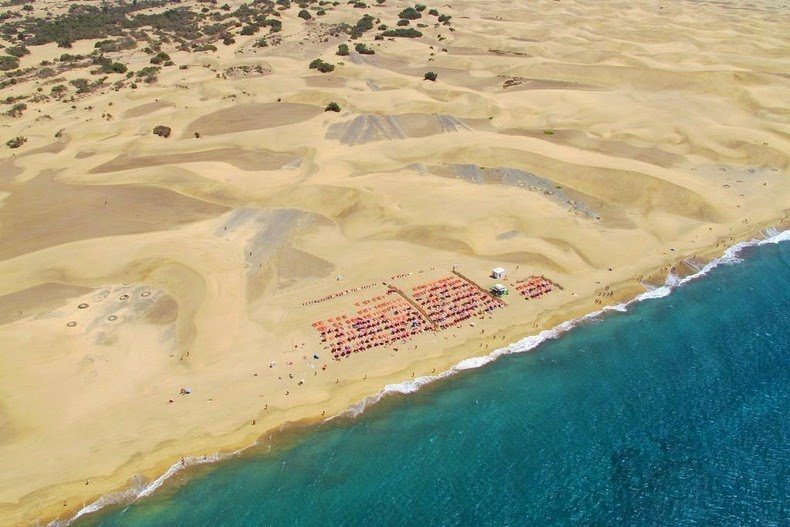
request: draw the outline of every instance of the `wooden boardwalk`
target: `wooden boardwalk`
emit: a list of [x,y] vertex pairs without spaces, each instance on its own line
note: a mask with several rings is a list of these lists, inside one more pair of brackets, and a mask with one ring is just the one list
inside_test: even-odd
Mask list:
[[438,329],[438,325],[423,308],[400,289],[388,283],[389,290],[394,292],[401,296],[405,300],[421,314],[432,326],[434,330]]

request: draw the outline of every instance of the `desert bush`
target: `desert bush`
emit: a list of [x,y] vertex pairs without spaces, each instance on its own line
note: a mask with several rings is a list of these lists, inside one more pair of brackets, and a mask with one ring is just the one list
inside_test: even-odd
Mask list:
[[164,138],[168,138],[170,136],[171,132],[171,128],[167,126],[161,125],[156,125],[153,130],[153,134]]
[[428,13],[432,16],[439,16],[439,14],[438,10],[434,9],[430,9]]
[[399,18],[403,19],[414,20],[419,19],[422,15],[415,9],[410,7],[403,10],[398,14]]
[[131,37],[126,36],[115,40],[104,40],[95,43],[94,47],[103,53],[117,52],[124,50],[134,49],[137,47],[137,43],[135,39]]
[[118,62],[106,61],[108,62],[103,63],[101,68],[101,72],[106,74],[117,73],[121,74],[126,73],[128,69],[126,65],[122,63]]
[[355,46],[355,50],[356,52],[361,54],[370,55],[375,54],[374,50],[369,48],[363,43],[357,43]]
[[271,33],[278,32],[280,32],[282,28],[282,22],[279,20],[271,19],[267,19],[264,23],[264,25],[269,27]]
[[78,94],[84,93],[88,93],[90,90],[90,84],[88,79],[79,78],[71,81],[70,80],[70,84],[76,88]]
[[333,71],[335,68],[335,66],[329,63],[324,62],[322,59],[319,58],[312,60],[309,66],[310,69],[317,69],[319,72],[326,73]]
[[27,138],[26,138],[22,136],[18,136],[6,142],[6,144],[9,148],[14,149],[21,147],[26,141],[27,143]]
[[150,63],[153,64],[161,64],[167,61],[170,61],[170,56],[166,53],[162,51],[159,51],[155,56],[150,59]]
[[24,103],[16,103],[5,113],[11,117],[16,118],[22,116],[23,112],[27,109],[27,105]]
[[309,11],[305,10],[307,9],[303,9],[299,11],[298,16],[298,17],[303,19],[304,20],[309,20],[313,17],[312,16]]
[[18,58],[12,56],[4,55],[0,57],[0,71],[7,71],[15,69],[19,67],[19,62]]
[[13,46],[6,48],[6,53],[10,55],[15,57],[20,58],[31,53],[23,44],[18,46]]
[[414,9],[418,12],[423,12],[426,8],[426,6],[421,4],[417,4]]
[[430,71],[424,74],[424,80],[435,81],[437,81],[436,80],[438,76],[435,72]]
[[340,44],[336,53],[336,55],[343,56],[348,56],[349,54],[349,48],[347,44]]
[[39,78],[48,78],[52,77],[56,75],[56,71],[53,68],[49,67],[43,67],[35,74]]
[[417,38],[422,36],[421,32],[413,28],[396,28],[398,29],[387,30],[381,34],[385,37],[394,37],[413,38]]
[[352,38],[358,38],[367,31],[371,30],[374,26],[375,18],[368,14],[366,14],[356,22],[354,26],[345,26],[344,29]]
[[404,26],[408,26],[410,23],[410,21],[406,19],[401,19],[397,21],[396,25],[399,26],[403,27]]
[[340,106],[335,102],[331,102],[326,106],[325,111],[340,112],[341,110]]
[[64,95],[68,90],[66,86],[62,84],[59,84],[52,87],[50,92],[52,96],[58,99]]

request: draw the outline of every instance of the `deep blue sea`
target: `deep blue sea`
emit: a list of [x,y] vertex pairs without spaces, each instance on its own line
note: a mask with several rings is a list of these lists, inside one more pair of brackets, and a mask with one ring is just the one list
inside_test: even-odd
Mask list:
[[77,525],[128,526],[439,526],[789,526],[790,521],[790,242],[745,249],[740,264],[723,266],[661,298],[632,305],[627,313],[608,314],[528,353],[504,356],[490,365],[429,385],[413,395],[388,397],[357,418],[335,421],[299,434],[271,453],[253,452],[196,471],[191,477],[172,480],[150,497],[81,518]]

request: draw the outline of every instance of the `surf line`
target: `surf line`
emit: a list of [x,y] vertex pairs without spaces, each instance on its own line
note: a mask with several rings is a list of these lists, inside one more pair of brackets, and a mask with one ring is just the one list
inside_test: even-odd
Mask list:
[[[415,392],[425,385],[457,374],[463,371],[482,367],[506,355],[529,352],[548,340],[556,339],[575,328],[610,312],[627,312],[629,306],[647,300],[666,297],[675,289],[704,276],[719,266],[736,264],[742,261],[737,255],[746,248],[790,241],[790,230],[781,231],[774,227],[763,230],[764,239],[756,239],[740,242],[726,249],[721,256],[708,262],[695,273],[681,278],[671,274],[667,278],[664,285],[640,294],[626,302],[612,306],[607,306],[583,316],[563,322],[554,327],[524,338],[503,348],[499,348],[486,355],[462,360],[448,370],[434,375],[422,376],[415,379],[387,385],[377,393],[324,420],[326,422],[341,418],[356,417],[363,413],[365,409],[391,394],[409,394]],[[149,483],[142,483],[122,491],[106,494],[81,509],[71,518],[65,521],[57,519],[48,523],[46,527],[67,527],[82,516],[96,512],[107,506],[125,503],[129,505],[142,498],[149,496],[174,475],[187,467],[208,463],[214,463],[236,456],[248,449],[259,445],[257,441],[248,446],[227,454],[218,453],[206,456],[190,457],[173,464],[165,473]]]

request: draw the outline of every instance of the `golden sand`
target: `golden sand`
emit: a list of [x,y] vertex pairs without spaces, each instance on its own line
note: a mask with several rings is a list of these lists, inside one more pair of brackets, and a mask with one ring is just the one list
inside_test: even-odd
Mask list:
[[[332,416],[390,383],[442,370],[569,319],[643,292],[639,279],[660,280],[687,258],[707,259],[767,226],[787,225],[789,43],[786,12],[767,2],[742,7],[733,2],[479,2],[464,0],[440,8],[453,16],[454,29],[428,27],[423,38],[373,41],[372,32],[362,38],[377,54],[335,57],[338,40],[311,38],[320,22],[302,23],[294,9],[283,12],[283,44],[253,50],[253,35],[211,54],[171,51],[174,62],[189,69],[164,68],[156,83],[133,90],[101,90],[68,104],[53,100],[30,106],[21,118],[0,116],[4,139],[25,135],[23,148],[1,151],[0,177],[0,525],[24,525],[37,519],[65,518],[99,495],[124,488],[135,474],[155,478],[181,457],[231,451],[286,423]],[[529,302],[511,291],[507,307],[449,330],[422,333],[406,343],[368,350],[334,362],[311,323],[354,311],[356,303],[386,293],[388,283],[406,290],[452,272],[453,265],[484,288],[493,285],[490,268],[505,266],[509,285],[533,275],[546,275],[564,288]],[[22,58],[23,67],[60,55],[61,50],[48,43]],[[353,23],[362,13],[342,3],[324,21]],[[408,3],[389,0],[373,14],[390,20]],[[306,65],[317,56],[337,65],[334,72],[320,76]],[[47,80],[34,80],[4,89],[4,96],[30,93]],[[238,64],[266,66],[261,75],[220,74]],[[314,304],[309,301],[368,284],[374,286]],[[159,124],[173,128],[167,140],[150,133]],[[129,52],[133,69],[145,67],[147,57]],[[73,53],[92,51],[93,41],[75,43]],[[341,113],[321,111],[332,100],[342,107]],[[439,73],[436,83],[422,80],[426,71]]]

